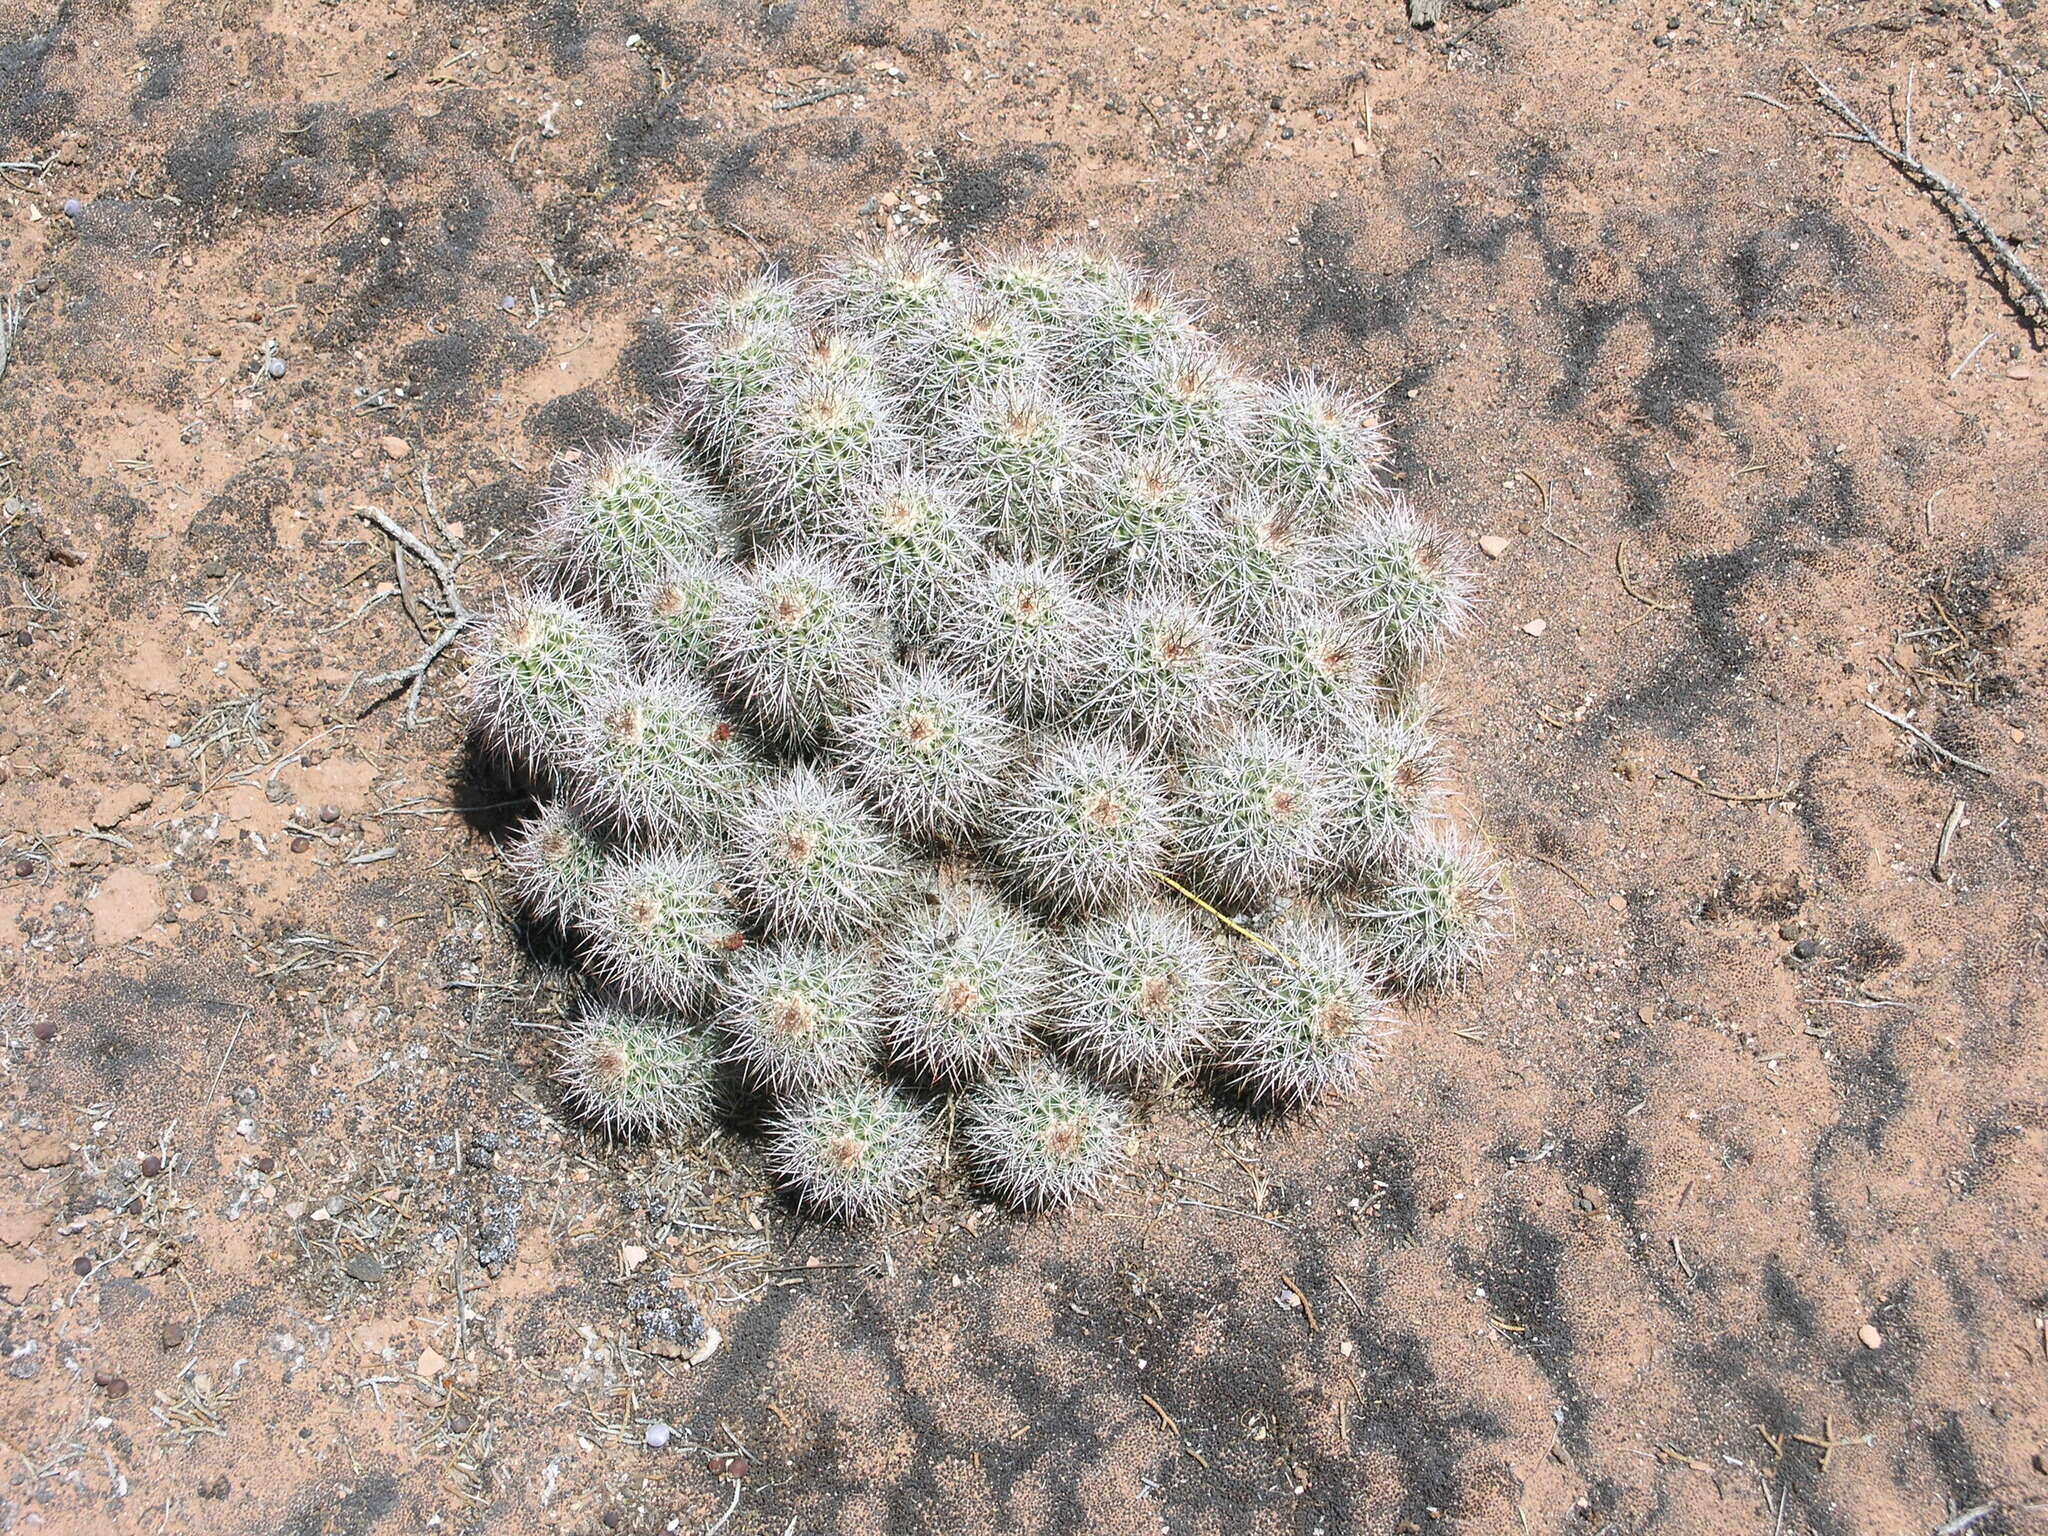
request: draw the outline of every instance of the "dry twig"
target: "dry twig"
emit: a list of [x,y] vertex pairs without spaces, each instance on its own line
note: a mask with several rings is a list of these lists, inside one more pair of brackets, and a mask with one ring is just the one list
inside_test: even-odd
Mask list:
[[1595,890],[1573,871],[1557,859],[1533,850],[1523,850],[1526,857],[1543,864],[1562,874],[1575,886],[1589,898],[1600,899],[1599,893]]
[[16,289],[8,294],[4,301],[0,301],[0,376],[4,376],[12,352],[14,340],[22,325],[23,309],[20,290]]
[[[1910,81],[1901,146],[1890,145],[1809,66],[1800,67],[1817,92],[1822,105],[1852,131],[1834,136],[1868,145],[1919,185],[1962,231],[1981,240],[1995,261],[2032,301],[2037,311],[2030,321],[2036,327],[2048,325],[2048,289],[1956,184],[1912,154],[1912,105]],[[2029,319],[2023,307],[2017,304],[2023,319]]]
[[862,91],[866,88],[858,83],[847,83],[820,89],[794,99],[774,104],[771,109],[778,112],[793,110],[845,95]]
[[1666,765],[1670,773],[1692,784],[1702,792],[1714,798],[1730,803],[1744,804],[1759,803],[1784,799],[1792,795],[1795,786],[1789,785],[1776,789],[1753,793],[1740,793],[1721,790],[1708,785],[1703,779],[1691,772],[1673,765]]
[[1946,883],[1948,878],[1945,867],[1953,840],[1964,819],[1966,803],[1956,798],[1942,826],[1931,868],[1932,877],[1938,882]]
[[478,621],[462,602],[451,569],[429,546],[377,508],[363,508],[357,514],[391,538],[401,551],[411,554],[432,572],[443,592],[447,612],[443,626],[419,659],[406,668],[375,675],[364,680],[370,687],[406,688],[405,724],[415,725],[418,702],[428,671],[461,633]]
[[1974,761],[1960,756],[1941,744],[1919,726],[1864,699],[1864,707],[1908,733],[1935,753],[1939,758],[1987,777],[1993,776],[1992,770]]
[[1638,590],[1631,581],[1625,566],[1623,544],[1616,542],[1614,558],[1614,566],[1625,593],[1648,609],[1658,611],[1673,611],[1680,605],[1671,602],[1655,599]]

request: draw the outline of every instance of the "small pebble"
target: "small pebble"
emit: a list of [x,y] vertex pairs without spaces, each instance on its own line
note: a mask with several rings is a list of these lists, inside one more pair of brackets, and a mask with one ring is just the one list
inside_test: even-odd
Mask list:
[[57,1026],[54,1020],[46,1016],[38,1016],[33,1022],[31,1028],[36,1039],[46,1042],[54,1039],[57,1033]]
[[16,861],[13,867],[13,871],[17,878],[30,878],[35,872],[36,865],[31,859],[21,858]]
[[1508,541],[1505,537],[1497,535],[1486,535],[1479,538],[1478,545],[1480,549],[1488,558],[1497,560],[1503,556],[1508,546]]
[[1548,628],[1547,621],[1539,618],[1528,622],[1521,626],[1522,632],[1533,637],[1540,637],[1546,633]]
[[74,1274],[82,1277],[91,1274],[93,1267],[93,1261],[90,1256],[82,1255],[73,1261],[72,1268]]
[[140,1161],[140,1170],[143,1175],[149,1177],[155,1177],[163,1172],[163,1161],[157,1154],[151,1154],[143,1157]]
[[390,434],[379,438],[380,446],[385,455],[392,460],[400,460],[408,457],[411,451],[410,445],[402,438]]
[[1819,944],[1811,938],[1802,938],[1792,946],[1792,954],[1798,959],[1810,959],[1819,953]]
[[205,883],[194,883],[188,890],[188,898],[194,905],[207,905],[210,901],[210,889]]
[[1875,1350],[1883,1346],[1884,1338],[1880,1330],[1867,1322],[1858,1329],[1858,1340],[1868,1349]]
[[321,807],[318,813],[319,819],[323,824],[331,824],[339,820],[341,813],[338,807],[331,804],[326,804]]
[[261,1174],[267,1175],[273,1173],[275,1166],[275,1158],[268,1154],[260,1154],[254,1160],[254,1165],[257,1171]]
[[650,1449],[662,1449],[668,1444],[671,1437],[671,1428],[664,1423],[656,1422],[648,1425],[645,1432],[645,1442]]
[[63,205],[63,212],[66,217],[75,221],[81,216],[84,210],[84,203],[78,198],[67,198]]
[[129,1383],[122,1377],[105,1373],[96,1373],[95,1382],[109,1399],[118,1399],[126,1396],[130,1389]]
[[159,1337],[161,1347],[167,1351],[181,1348],[186,1340],[186,1332],[184,1326],[174,1321],[167,1321],[160,1326]]
[[266,368],[267,375],[274,379],[280,379],[284,377],[286,372],[286,364],[283,358],[274,356],[267,361]]

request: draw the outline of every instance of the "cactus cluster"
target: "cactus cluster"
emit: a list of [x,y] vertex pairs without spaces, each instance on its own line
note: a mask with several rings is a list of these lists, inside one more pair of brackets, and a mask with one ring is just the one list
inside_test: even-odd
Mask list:
[[1260,1105],[1296,1107],[1365,1078],[1398,994],[1448,984],[1488,953],[1502,900],[1496,864],[1440,820],[1440,760],[1417,678],[1460,624],[1468,586],[1440,539],[1381,475],[1388,446],[1370,402],[1305,376],[1271,384],[1240,368],[1159,280],[1081,248],[1007,252],[968,266],[924,247],[859,246],[812,277],[752,276],[711,295],[677,333],[676,407],[644,440],[596,455],[550,504],[527,573],[474,657],[473,727],[536,787],[541,808],[505,846],[511,896],[578,956],[588,995],[559,1055],[564,1105],[609,1134],[652,1137],[702,1128],[735,1104],[762,1107],[768,1165],[809,1210],[869,1218],[918,1193],[947,1162],[939,1127],[980,1189],[1017,1208],[1062,1207],[1090,1189],[1124,1152],[1129,1095],[1203,1082]]

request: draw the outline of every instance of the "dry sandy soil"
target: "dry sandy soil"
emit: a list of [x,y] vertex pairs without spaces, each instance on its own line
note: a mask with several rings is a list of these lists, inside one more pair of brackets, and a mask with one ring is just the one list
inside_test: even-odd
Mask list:
[[[0,19],[0,286],[26,303],[0,389],[0,1156],[0,1529],[71,1532],[1196,1533],[2048,1532],[2047,719],[2043,718],[2048,369],[2018,310],[1925,196],[1868,150],[1828,136],[1801,61],[1888,123],[1913,82],[1918,146],[2048,271],[2048,76],[2036,0],[1456,5],[1426,34],[1391,8],[747,5],[4,4]],[[768,1190],[749,1140],[616,1153],[564,1122],[546,1081],[553,992],[499,921],[489,796],[459,777],[459,667],[434,671],[415,722],[359,680],[421,649],[372,505],[456,554],[466,599],[487,606],[557,459],[647,419],[662,395],[668,316],[697,286],[762,252],[797,261],[891,220],[967,245],[1083,231],[1172,271],[1243,354],[1383,389],[1404,479],[1473,545],[1484,607],[1441,679],[1465,806],[1510,863],[1518,913],[1508,951],[1464,994],[1410,1012],[1373,1090],[1303,1121],[1223,1126],[1196,1105],[1151,1105],[1141,1154],[1103,1201],[1059,1222],[999,1217],[955,1189],[878,1233],[806,1225]],[[663,1338],[696,1305],[724,1344],[692,1367]]]

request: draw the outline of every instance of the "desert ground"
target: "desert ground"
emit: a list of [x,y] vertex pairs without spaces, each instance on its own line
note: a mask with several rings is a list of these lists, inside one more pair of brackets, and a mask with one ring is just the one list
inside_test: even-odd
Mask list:
[[[1896,141],[1902,129],[2034,272],[2048,272],[2048,34],[2035,0],[1450,5],[1427,31],[1395,5],[493,5],[9,2],[0,6],[0,298],[17,304],[0,385],[0,1256],[0,1530],[349,1536],[389,1533],[1627,1533],[1887,1536],[2048,1532],[2048,717],[2048,372],[2042,314],[1927,193],[1820,108],[1808,66]],[[674,315],[711,281],[768,258],[794,265],[891,226],[970,249],[1078,235],[1170,272],[1240,356],[1381,392],[1402,481],[1453,533],[1480,580],[1477,616],[1437,672],[1464,820],[1506,860],[1516,912],[1504,952],[1465,988],[1407,1010],[1372,1087],[1302,1118],[1223,1120],[1194,1099],[1148,1103],[1139,1153],[1101,1197],[1056,1220],[1010,1217],[954,1184],[892,1223],[852,1231],[805,1220],[774,1192],[750,1137],[613,1149],[563,1116],[547,1068],[560,991],[504,923],[493,837],[508,813],[464,767],[460,653],[436,663],[417,702],[364,680],[420,656],[437,594],[360,512],[376,507],[443,555],[468,606],[488,610],[559,467],[661,410]]]

